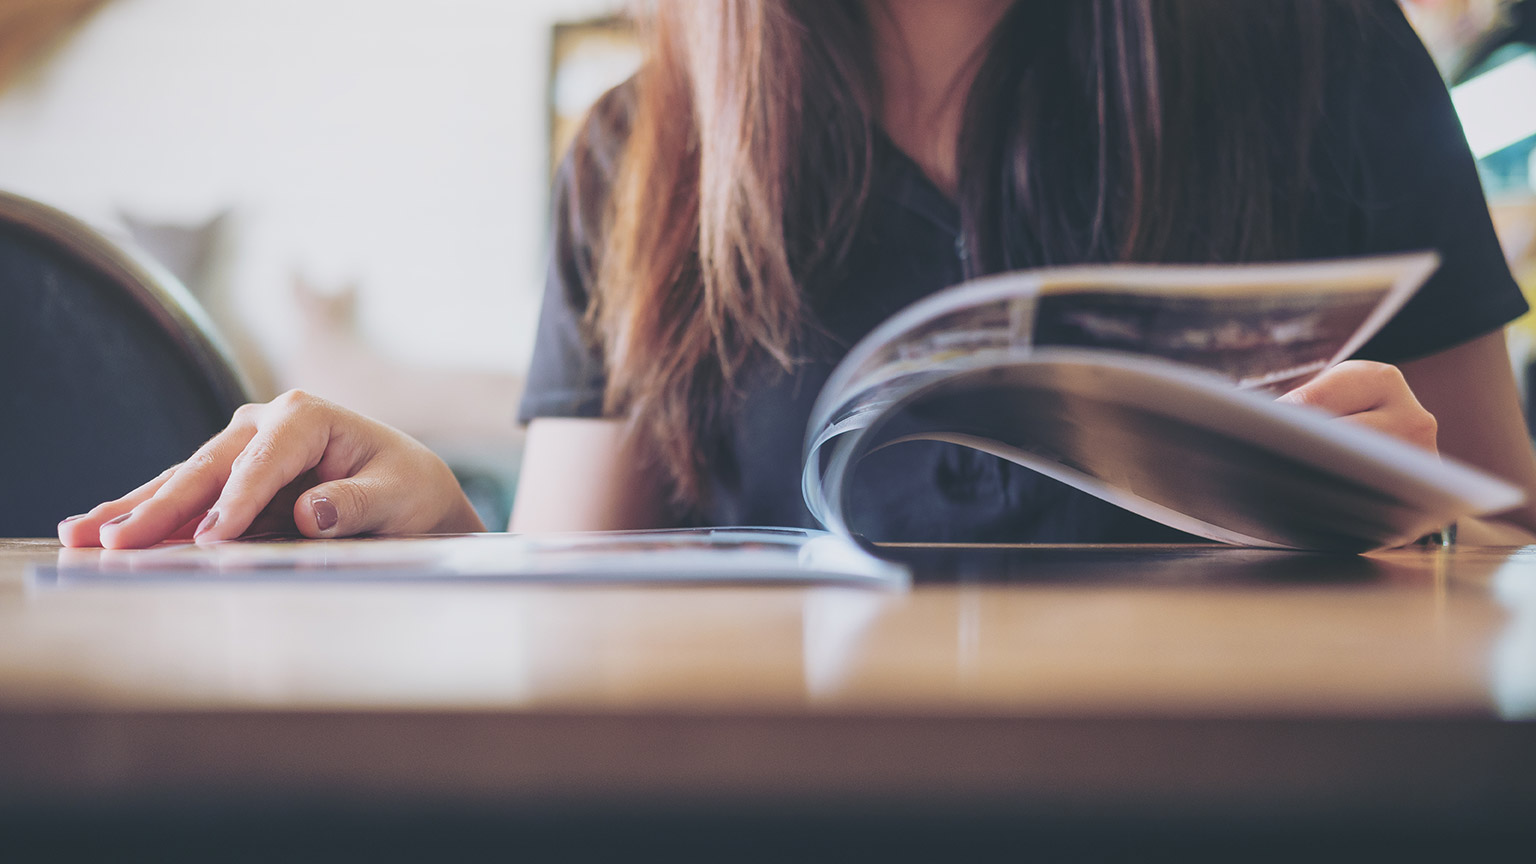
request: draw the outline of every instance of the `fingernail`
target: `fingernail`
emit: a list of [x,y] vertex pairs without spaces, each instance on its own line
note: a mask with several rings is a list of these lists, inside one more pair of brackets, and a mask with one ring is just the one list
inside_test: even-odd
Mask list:
[[312,508],[320,531],[328,531],[336,526],[339,520],[339,514],[334,504],[324,497],[313,499]]
[[194,537],[199,537],[206,533],[216,526],[219,520],[219,512],[216,510],[210,510],[194,532]]
[[120,524],[128,520],[134,514],[130,511],[112,519],[103,524],[103,527]]
[[83,518],[89,514],[78,514],[67,517],[58,524],[65,524],[73,522]]

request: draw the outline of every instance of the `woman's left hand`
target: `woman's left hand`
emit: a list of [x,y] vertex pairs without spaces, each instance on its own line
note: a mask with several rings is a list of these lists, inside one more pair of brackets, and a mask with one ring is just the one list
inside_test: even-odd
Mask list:
[[1350,359],[1338,364],[1307,383],[1279,397],[1278,401],[1317,408],[1346,420],[1372,428],[1438,454],[1437,438],[1438,425],[1434,416],[1420,404],[1398,367],[1388,364]]

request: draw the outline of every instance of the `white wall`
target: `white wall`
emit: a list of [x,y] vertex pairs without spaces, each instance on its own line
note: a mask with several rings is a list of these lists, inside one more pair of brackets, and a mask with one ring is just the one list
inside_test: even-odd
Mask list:
[[616,0],[114,0],[54,57],[0,98],[0,185],[105,224],[124,210],[157,219],[195,221],[232,207],[238,232],[232,278],[240,312],[267,348],[281,352],[291,329],[290,276],[298,269],[322,283],[361,282],[359,316],[365,337],[406,362],[517,371],[526,361],[543,270],[547,171],[546,93],[551,23],[611,12]]

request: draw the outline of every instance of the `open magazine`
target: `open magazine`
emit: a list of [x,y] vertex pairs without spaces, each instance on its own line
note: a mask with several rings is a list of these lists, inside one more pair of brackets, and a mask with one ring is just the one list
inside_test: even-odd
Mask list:
[[878,558],[842,537],[824,531],[764,527],[556,533],[542,535],[497,533],[409,538],[358,538],[320,541],[285,538],[258,538],[201,545],[180,542],[143,550],[63,549],[55,563],[31,567],[32,584],[41,588],[196,582],[206,584],[293,582],[312,583],[550,583],[604,586],[635,585],[788,584],[900,589],[911,583],[907,567]]
[[1274,265],[1119,266],[1075,267],[991,276],[942,291],[901,311],[857,344],[833,372],[811,411],[802,488],[811,513],[833,532],[848,534],[848,508],[878,503],[848,501],[849,480],[864,455],[914,440],[952,441],[1011,460],[1162,523],[1204,538],[1243,545],[1353,552],[1404,544],[1466,516],[1507,510],[1524,500],[1519,488],[1371,430],[1272,399],[1354,353],[1397,311],[1439,264],[1433,252],[1382,257]]
[[946,289],[902,311],[863,339],[833,371],[809,417],[802,487],[809,510],[828,530],[753,528],[388,540],[244,542],[120,552],[63,550],[57,566],[34,569],[39,584],[60,586],[125,581],[366,580],[574,581],[604,584],[746,582],[905,586],[908,569],[868,554],[849,530],[849,508],[880,503],[849,501],[850,480],[865,455],[916,439],[949,442],[995,454],[1191,534],[1240,545],[1357,552],[1406,543],[1469,515],[1502,511],[1521,503],[1523,493],[1505,482],[1359,426],[1274,401],[1274,396],[1353,354],[1396,312],[1438,264],[1434,253],[1281,265],[1078,267],[1000,275]]

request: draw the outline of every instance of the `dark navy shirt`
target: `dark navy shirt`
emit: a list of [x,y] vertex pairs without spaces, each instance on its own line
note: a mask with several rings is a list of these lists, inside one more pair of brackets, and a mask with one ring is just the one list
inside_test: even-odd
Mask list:
[[[1395,363],[1426,356],[1492,331],[1526,311],[1492,229],[1472,158],[1437,70],[1395,6],[1387,2],[1383,20],[1368,36],[1371,55],[1360,80],[1332,81],[1323,128],[1332,162],[1318,182],[1326,186],[1305,224],[1299,258],[1318,258],[1432,249],[1442,254],[1442,268],[1358,356]],[[742,373],[742,400],[717,446],[703,524],[815,526],[801,498],[800,469],[809,410],[834,365],[859,338],[906,305],[963,280],[959,209],[895,146],[883,140],[876,150],[876,185],[853,248],[834,285],[807,285],[806,297],[818,328],[808,328],[796,354],[805,360],[787,375],[766,360]],[[953,445],[923,442],[896,446],[869,456],[855,473],[851,527],[876,541],[1126,542],[1188,539],[1180,534],[1011,463]],[[600,158],[580,172],[568,162],[556,186],[554,250],[536,346],[519,418],[600,416],[605,376],[601,351],[580,323],[587,303],[594,218],[589,211],[611,167]],[[594,114],[584,134],[619,139],[595,152],[617,153],[623,134],[624,95],[617,90]]]

